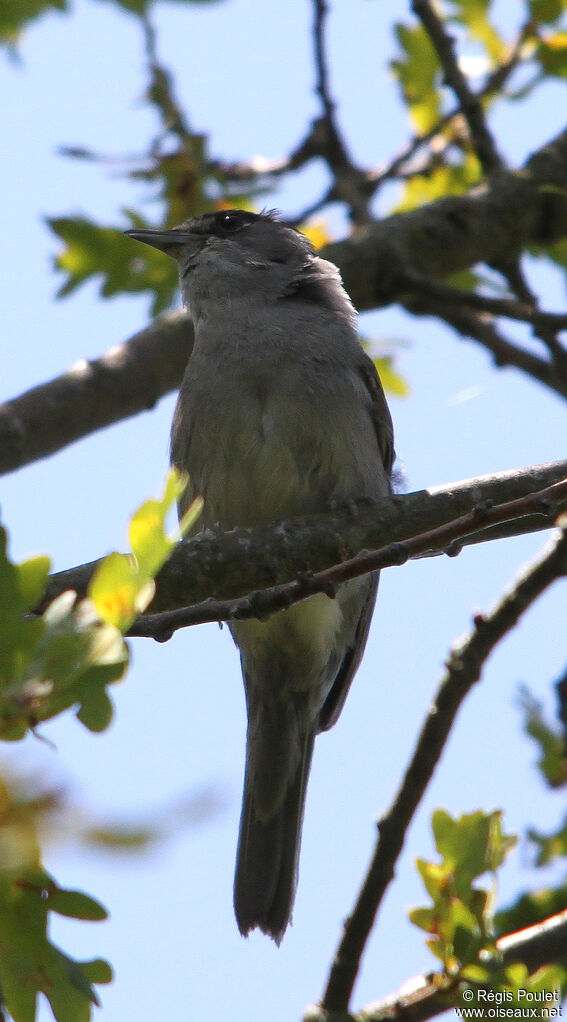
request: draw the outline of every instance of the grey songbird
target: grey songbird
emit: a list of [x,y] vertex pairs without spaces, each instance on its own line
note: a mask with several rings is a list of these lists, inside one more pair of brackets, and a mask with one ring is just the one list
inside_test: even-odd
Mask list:
[[[132,230],[127,234],[176,258],[183,298],[194,322],[195,344],[179,394],[172,430],[171,455],[173,464],[191,475],[181,512],[198,493],[206,500],[199,528],[219,524],[224,531],[326,510],[357,498],[379,498],[389,493],[393,453],[392,423],[378,376],[357,338],[355,312],[334,265],[316,256],[307,238],[269,213],[225,210],[193,218],[171,230]],[[234,890],[235,914],[242,935],[258,927],[279,943],[289,922],[295,893],[304,802],[315,736],[336,722],[364,650],[379,580],[376,573],[341,584],[334,599],[319,594],[261,621],[248,619],[229,624],[240,653],[248,717],[245,776]]]

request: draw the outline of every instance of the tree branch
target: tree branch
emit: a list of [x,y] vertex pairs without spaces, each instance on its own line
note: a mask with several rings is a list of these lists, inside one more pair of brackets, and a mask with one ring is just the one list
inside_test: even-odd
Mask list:
[[[310,1006],[304,1015],[304,1022],[386,1022],[394,1019],[398,1022],[423,1022],[444,1012],[460,998],[458,990],[447,991],[447,980],[439,974],[414,976],[395,992],[366,1006],[359,1012],[328,1012],[317,1006]],[[523,962],[531,973],[550,963],[567,963],[567,909],[557,914],[529,927],[502,937],[495,943],[500,957],[494,963],[495,968],[501,968],[516,962]],[[484,967],[490,967],[490,960],[487,956],[482,963]]]
[[477,504],[471,512],[435,529],[426,531],[401,542],[394,542],[375,550],[362,552],[326,570],[316,573],[306,573],[288,583],[255,592],[240,600],[206,600],[201,604],[155,615],[142,615],[129,630],[128,635],[150,637],[165,642],[180,628],[202,623],[228,621],[254,617],[261,619],[317,593],[324,593],[333,598],[341,583],[369,572],[404,563],[411,559],[443,553],[456,556],[468,540],[476,543],[480,534],[486,536],[493,526],[529,515],[532,511],[556,509],[559,502],[567,502],[567,478],[560,482],[527,497],[493,506],[488,502]]
[[[461,107],[457,105],[441,117],[430,130],[421,135],[414,136],[398,155],[386,166],[370,173],[374,186],[375,192],[388,181],[409,176],[417,172],[426,174],[428,165],[427,157],[417,164],[417,152],[434,140],[438,141],[444,129],[461,114]],[[479,99],[499,95],[513,72],[521,61],[526,40],[531,37],[533,30],[533,22],[530,18],[522,27],[513,43],[509,45],[506,57],[488,77],[478,95]]]
[[17,398],[0,405],[0,473],[5,473],[46,456],[91,433],[135,414],[152,408],[159,399],[179,385],[192,350],[193,340],[192,322],[186,313],[176,313],[155,322],[124,343],[110,349],[99,359],[92,361],[82,360],[61,376],[47,383],[33,388]]
[[335,116],[335,103],[331,98],[327,63],[325,51],[324,33],[325,21],[328,11],[326,0],[314,0],[314,24],[313,28],[314,56],[316,75],[316,91],[321,101],[323,112],[322,117],[313,123],[312,132],[319,142],[319,153],[325,160],[334,178],[334,182],[326,197],[326,201],[344,201],[349,208],[352,221],[359,224],[368,222],[371,218],[368,209],[368,203],[373,190],[367,173],[354,165],[339,130]]
[[[549,527],[557,513],[567,506],[563,488],[555,492],[557,503],[552,503],[540,493],[567,477],[567,461],[486,476],[449,485],[383,499],[377,503],[364,501],[332,513],[249,529],[239,528],[223,534],[209,530],[179,544],[156,578],[156,595],[151,606],[151,614],[202,604],[194,609],[195,621],[209,620],[214,608],[210,597],[230,601],[299,579],[294,585],[308,587],[313,572],[321,572],[355,557],[362,550],[376,550],[394,543],[389,563],[397,563],[408,556],[400,544],[417,536],[422,547],[415,552],[421,556],[432,540],[421,535],[477,510],[464,527],[457,525],[458,547],[450,542],[456,538],[447,533],[437,538],[437,551],[457,552],[463,545]],[[98,561],[51,575],[42,607],[68,588],[84,596]],[[486,502],[500,505],[528,497],[528,502],[514,508],[491,509]],[[267,612],[259,596],[252,596],[254,615]],[[486,526],[491,514],[501,525]],[[327,580],[320,586],[324,590],[337,582]],[[231,608],[223,606],[221,617]],[[370,569],[358,566],[359,573]]]
[[378,823],[378,838],[373,856],[353,910],[345,922],[343,934],[333,962],[321,1007],[328,1012],[347,1012],[359,968],[362,954],[384,895],[394,875],[394,868],[402,848],[409,825],[432,777],[462,703],[476,682],[480,680],[483,666],[494,648],[517,623],[523,614],[553,582],[567,574],[567,516],[562,515],[557,535],[525,570],[492,611],[475,616],[473,629],[452,648],[447,663],[447,670],[425,720],[413,755],[399,790],[388,812]]
[[404,300],[407,294],[406,277],[408,271],[438,279],[482,262],[492,265],[508,260],[531,244],[546,245],[567,235],[567,131],[563,133],[530,157],[520,171],[502,172],[483,188],[462,196],[447,197],[410,211],[394,215],[355,231],[348,239],[326,245],[321,254],[338,265],[348,291],[360,311]]
[[[362,311],[396,301],[411,303],[414,296],[408,294],[407,273],[439,278],[478,263],[501,264],[530,244],[547,244],[567,235],[567,131],[532,156],[521,172],[501,174],[489,187],[464,196],[446,198],[409,212],[398,214],[356,230],[348,239],[326,245],[321,254],[337,264],[355,305]],[[181,313],[160,320],[92,363],[81,362],[64,375],[0,406],[0,472],[7,472],[41,458],[98,429],[152,407],[159,398],[179,385],[192,347],[192,328],[187,314]],[[564,394],[564,384],[556,386],[557,372],[550,369],[546,383]],[[528,361],[519,357],[508,361],[529,372]]]
[[535,355],[504,337],[494,324],[489,316],[466,307],[440,303],[429,297],[424,297],[417,302],[405,303],[408,310],[417,315],[432,315],[444,321],[462,336],[474,339],[493,355],[495,364],[499,367],[513,366],[536,379],[559,395],[567,397],[567,376],[559,371],[553,362]]
[[491,134],[488,129],[480,99],[469,87],[455,55],[452,38],[446,31],[432,4],[425,0],[413,0],[412,9],[423,25],[435,49],[444,72],[445,83],[452,88],[459,101],[460,107],[468,125],[472,144],[486,176],[501,169],[504,165]]
[[502,316],[539,327],[562,331],[567,328],[567,313],[557,313],[547,312],[525,302],[514,299],[491,297],[434,281],[420,274],[409,272],[406,278],[408,288],[427,295],[441,302],[464,305],[493,316]]

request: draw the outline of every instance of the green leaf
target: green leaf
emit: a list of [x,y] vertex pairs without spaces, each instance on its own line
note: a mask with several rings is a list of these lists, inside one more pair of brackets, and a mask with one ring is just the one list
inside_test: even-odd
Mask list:
[[0,41],[13,46],[24,27],[30,22],[53,10],[66,11],[70,8],[66,0],[2,0],[0,7]]
[[529,0],[529,6],[533,16],[538,22],[542,22],[550,24],[559,19],[563,13],[564,7],[562,0]]
[[488,12],[493,0],[451,0],[454,12],[454,18],[467,28],[472,38],[482,43],[491,58],[493,65],[497,65],[506,57],[506,44],[489,21]]
[[65,890],[56,886],[55,891],[49,891],[48,908],[60,915],[78,919],[94,921],[102,921],[108,917],[108,913],[101,904],[89,896],[79,891]]
[[[64,297],[70,294],[86,281],[94,277],[102,277],[101,295],[106,298],[122,293],[137,293],[148,291],[153,294],[152,314],[156,316],[170,306],[178,286],[175,262],[157,250],[135,243],[119,229],[101,226],[83,217],[71,218],[55,218],[47,221],[53,231],[65,244],[64,251],[55,259],[55,264],[67,277],[58,292],[58,297]],[[139,217],[131,218],[133,226],[150,226]]]
[[536,742],[540,753],[537,764],[538,768],[550,787],[555,788],[561,787],[567,783],[567,760],[565,756],[563,733],[558,729],[554,729],[544,719],[541,704],[532,696],[527,687],[521,687],[519,701],[521,710],[524,716],[524,728],[527,734]]
[[535,56],[539,61],[546,74],[554,77],[563,78],[567,78],[567,32],[558,32],[554,35],[538,39],[538,43],[535,51]]
[[146,849],[160,837],[158,830],[153,830],[147,827],[132,827],[125,825],[123,826],[90,828],[83,833],[83,840],[87,843],[104,848],[122,851],[128,851]]
[[91,984],[107,984],[113,981],[113,972],[109,963],[102,959],[94,959],[89,961],[81,963],[82,972]]
[[408,914],[408,917],[413,924],[429,933],[436,934],[437,921],[437,917],[433,909],[429,908],[422,907],[411,909]]
[[544,866],[558,858],[567,857],[567,817],[558,830],[547,835],[541,833],[534,829],[528,829],[528,839],[537,846],[538,850],[536,862],[536,866]]
[[386,391],[393,394],[398,397],[407,397],[411,391],[408,383],[394,368],[393,358],[389,357],[378,357],[373,360],[383,386]]
[[[75,705],[86,704],[83,716],[98,714],[97,723],[101,726],[101,706],[97,699],[102,699],[108,720],[108,700],[100,696],[101,688],[122,678],[128,663],[128,650],[119,630],[98,620],[90,600],[76,604],[75,594],[68,592],[60,595],[47,609],[42,619],[20,623],[20,633],[23,626],[33,625],[34,644],[22,655],[0,693],[0,737],[12,740],[22,738],[29,726],[48,719]],[[29,642],[29,628],[24,639]]]
[[[57,1022],[89,1022],[91,1015],[91,1004],[99,1003],[90,978],[80,965],[48,940],[48,916],[52,898],[59,890],[53,880],[43,869],[38,867],[21,871],[0,871],[0,985],[6,1005],[15,1022],[34,1022],[38,994],[43,993],[49,1001]],[[97,973],[103,973],[103,969],[95,967],[95,982]],[[67,892],[74,896],[78,892]]]
[[440,96],[438,91],[441,70],[437,55],[429,37],[422,26],[410,27],[403,24],[396,24],[395,30],[398,41],[404,52],[403,56],[391,62],[391,68],[400,82],[405,99],[408,105],[410,119],[416,131],[421,134],[425,134],[439,121],[441,110]]
[[50,557],[45,556],[38,556],[17,564],[18,586],[26,608],[32,608],[38,603],[44,591],[51,565]]
[[418,858],[416,861],[416,865],[424,883],[427,892],[435,904],[440,900],[452,881],[452,864],[442,863],[431,863]]
[[102,683],[90,686],[87,679],[80,685],[80,705],[76,715],[78,720],[89,730],[94,733],[99,733],[105,730],[111,723],[113,716],[113,704]]
[[495,930],[498,936],[517,931],[540,922],[559,912],[567,910],[567,883],[555,888],[538,890],[523,894],[517,901],[496,913],[494,921],[495,925]]
[[[142,14],[151,7],[153,0],[111,0],[118,7],[135,14]],[[203,5],[218,2],[220,0],[177,0],[177,2],[186,3],[199,4]]]
[[44,624],[41,620],[24,619],[23,615],[29,608],[28,597],[34,597],[38,582],[43,570],[41,564],[35,568],[24,568],[20,574],[20,568],[10,560],[7,551],[7,535],[4,529],[0,526],[0,691],[21,678],[32,655],[33,649],[40,639],[44,629]]

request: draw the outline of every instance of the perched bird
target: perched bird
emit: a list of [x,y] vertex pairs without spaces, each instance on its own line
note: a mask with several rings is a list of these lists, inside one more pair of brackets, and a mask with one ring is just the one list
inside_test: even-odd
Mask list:
[[[224,210],[192,218],[171,230],[130,230],[127,234],[176,258],[183,300],[192,317],[196,337],[179,395],[171,433],[171,463],[191,476],[180,512],[200,493],[206,502],[199,527],[247,527],[316,512],[359,498],[379,498],[389,493],[393,453],[392,422],[377,373],[357,339],[356,315],[336,267],[315,254],[309,239],[270,213]],[[242,935],[258,927],[279,943],[289,922],[295,894],[304,803],[315,735],[335,724],[363,654],[376,595],[378,576],[376,572],[339,585],[335,599],[319,594],[263,620],[231,621],[230,630],[240,652],[248,718],[245,776],[234,888],[235,915]]]

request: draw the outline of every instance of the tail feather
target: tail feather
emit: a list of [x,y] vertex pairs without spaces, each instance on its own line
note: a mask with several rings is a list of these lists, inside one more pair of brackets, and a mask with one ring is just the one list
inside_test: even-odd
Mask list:
[[234,907],[239,930],[244,936],[257,926],[279,944],[290,920],[295,894],[300,842],[306,790],[313,750],[314,733],[305,737],[298,766],[281,802],[269,818],[259,816],[255,802],[254,785],[247,768],[244,790],[234,887]]

